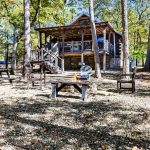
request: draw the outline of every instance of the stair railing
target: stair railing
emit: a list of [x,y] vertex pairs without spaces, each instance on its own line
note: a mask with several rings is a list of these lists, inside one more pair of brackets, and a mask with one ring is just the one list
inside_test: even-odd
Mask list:
[[[62,71],[63,67],[62,69],[63,64],[62,66],[63,61],[62,58],[61,58],[54,53],[45,49],[42,50],[46,53],[48,53],[46,54],[50,56],[49,62],[50,61],[51,64],[52,62],[56,69],[57,68],[59,67]],[[61,63],[61,67],[58,66],[58,59]]]
[[[60,57],[59,56],[59,51],[55,49],[58,47],[58,43],[55,43],[51,49],[46,48],[46,46],[43,46],[43,48],[38,48],[37,52],[36,56],[37,55],[38,62],[39,61],[46,61],[46,57],[47,59],[53,67],[57,69],[58,68],[62,71],[63,71],[64,65],[64,60]],[[60,61],[60,65],[59,67],[59,63]]]

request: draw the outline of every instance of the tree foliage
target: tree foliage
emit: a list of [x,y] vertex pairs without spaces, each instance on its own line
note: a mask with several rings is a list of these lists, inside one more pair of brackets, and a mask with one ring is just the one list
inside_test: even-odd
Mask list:
[[[150,4],[148,0],[128,0],[128,25],[129,29],[130,53],[131,57],[134,58],[140,59],[143,57],[145,57],[145,53],[147,48],[147,45],[148,29],[150,17]],[[121,21],[121,9],[120,4],[121,4],[120,0],[110,0],[112,1],[106,0],[100,0],[102,1],[96,0],[95,3],[95,8],[97,11],[96,16],[102,20],[109,21],[114,27],[114,28],[120,32],[122,32]]]
[[[31,43],[32,49],[35,49],[38,43],[38,36],[34,29],[34,28],[39,27],[46,27],[50,25],[55,24],[62,25],[69,21],[72,17],[72,13],[74,10],[74,8],[71,3],[66,3],[62,0],[53,1],[47,0],[31,0],[30,10],[31,30]],[[17,40],[18,44],[16,48],[17,53],[15,54],[19,57],[16,58],[22,58],[22,56],[24,49],[23,42],[24,36],[24,21],[23,16],[24,18],[23,4],[23,0],[1,0],[0,3],[0,12],[1,10],[0,19],[0,38],[5,39],[4,32],[9,36],[9,42],[13,43],[15,38],[19,39]],[[13,35],[15,30],[19,31],[18,32],[17,35]],[[9,30],[8,32],[6,31]]]

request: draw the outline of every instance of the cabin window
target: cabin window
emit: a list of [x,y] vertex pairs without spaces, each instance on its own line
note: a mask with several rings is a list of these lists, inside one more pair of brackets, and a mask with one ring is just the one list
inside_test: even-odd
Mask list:
[[64,51],[66,52],[70,52],[72,48],[72,42],[65,42],[64,45]]
[[104,45],[104,37],[100,37],[100,35],[97,39],[97,41],[99,49],[103,49]]
[[76,52],[81,51],[81,42],[80,41],[76,41],[74,42],[73,43],[73,51]]
[[79,25],[89,25],[90,24],[90,20],[88,19],[81,19],[83,20],[79,20]]
[[74,41],[70,42],[65,42],[64,47],[64,51],[67,52],[80,52],[81,50],[81,41]]
[[[82,42],[80,41],[68,41],[70,42],[65,42],[64,45],[64,51],[67,52],[81,52],[82,48]],[[92,50],[92,41],[84,41],[84,51],[87,51]]]
[[92,41],[84,41],[84,50],[92,50]]

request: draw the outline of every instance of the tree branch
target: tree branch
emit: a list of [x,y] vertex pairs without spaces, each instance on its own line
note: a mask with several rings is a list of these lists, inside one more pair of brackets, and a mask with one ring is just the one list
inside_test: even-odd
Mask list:
[[41,6],[41,0],[38,0],[38,5],[36,9],[34,7],[35,11],[35,14],[32,21],[31,22],[31,26],[33,26],[36,21],[38,17]]

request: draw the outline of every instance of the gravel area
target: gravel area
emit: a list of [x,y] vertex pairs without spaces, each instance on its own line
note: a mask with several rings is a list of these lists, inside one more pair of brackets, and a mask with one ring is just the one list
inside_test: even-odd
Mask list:
[[[7,81],[0,84],[0,150],[22,150],[26,149],[41,150],[114,150],[150,149],[150,74],[146,73],[138,73],[136,81],[136,92],[132,93],[129,91],[122,91],[121,93],[117,93],[116,82],[116,73],[113,72],[105,74],[101,80],[91,79],[92,82],[88,88],[87,97],[85,101],[80,100],[81,95],[73,89],[66,89],[60,92],[58,99],[50,99],[49,95],[51,92],[51,85],[48,83],[40,89],[39,82],[28,89],[23,79],[14,81],[13,85],[10,85]],[[49,79],[53,79],[49,75]]]

